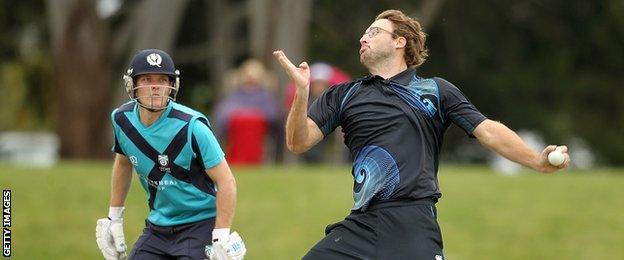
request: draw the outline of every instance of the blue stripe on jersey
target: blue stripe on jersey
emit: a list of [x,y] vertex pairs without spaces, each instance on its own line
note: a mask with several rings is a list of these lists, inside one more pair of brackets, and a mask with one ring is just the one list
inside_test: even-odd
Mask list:
[[343,97],[341,101],[339,112],[338,114],[341,114],[343,110],[345,103],[347,102],[354,92],[356,90],[361,86],[361,81],[358,81],[351,86],[347,92]]
[[[115,116],[116,123],[121,126],[122,131],[129,137],[132,142],[136,144],[140,151],[142,152],[150,158],[158,158],[159,154],[139,133],[130,122],[124,114],[120,113]],[[188,124],[180,129],[163,153],[163,155],[173,158],[177,158],[185,144],[188,130]],[[165,174],[160,168],[156,162],[154,162],[154,166],[148,175],[148,184],[153,184],[149,186],[149,203],[150,209],[154,209],[153,205],[158,186]],[[170,165],[171,167],[169,173],[179,180],[186,182],[190,182],[189,175],[189,171],[180,167],[174,163]]]
[[116,113],[114,118],[115,122],[128,137],[138,148],[142,152],[149,158],[156,158],[160,153],[153,148],[141,135],[138,131],[132,124],[124,113]]
[[[113,123],[118,146],[128,156],[140,178],[140,182],[147,193],[147,197],[150,208],[148,220],[154,224],[164,226],[168,226],[195,222],[214,217],[216,213],[215,185],[205,172],[203,159],[208,156],[212,161],[224,157],[217,142],[209,138],[206,144],[213,147],[212,151],[216,151],[216,154],[204,154],[197,148],[193,147],[189,140],[194,139],[193,130],[193,122],[205,120],[207,126],[207,121],[201,114],[183,106],[172,102],[160,118],[150,127],[144,127],[138,118],[136,105],[131,109],[127,109],[133,102],[121,107],[113,112]],[[211,132],[201,137],[213,136]],[[203,120],[193,120],[200,117]]]
[[473,125],[469,119],[464,117],[456,113],[449,113],[449,117],[451,117],[453,121],[457,123],[460,127],[460,128],[465,129],[466,132],[468,133],[472,133],[472,132],[476,126],[477,125]]
[[[439,95],[439,91],[437,85],[433,79],[425,79],[414,76],[410,83],[406,86],[391,82],[391,85],[396,87],[391,89],[402,99],[411,106],[417,108],[428,117],[433,117],[440,111],[439,106],[440,102]],[[433,103],[434,100],[437,103]]]
[[337,127],[339,120],[339,118],[342,113],[345,103],[349,100],[352,95],[358,88],[361,84],[360,80],[349,87],[349,89],[345,95],[343,96],[339,107],[337,113],[333,113],[331,116],[324,125],[320,127],[323,134],[327,135]]
[[117,109],[117,112],[126,112],[133,111],[135,108],[135,102],[129,102],[124,104]]
[[170,118],[175,118],[188,122],[192,119],[192,115],[188,114],[176,109],[172,109],[168,116]]

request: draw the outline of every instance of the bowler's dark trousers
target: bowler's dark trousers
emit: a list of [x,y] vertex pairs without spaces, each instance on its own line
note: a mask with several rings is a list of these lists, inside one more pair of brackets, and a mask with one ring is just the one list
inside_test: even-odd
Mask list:
[[414,201],[396,201],[371,205],[366,211],[354,211],[342,221],[328,226],[325,231],[326,236],[313,247],[302,259],[308,260],[342,260],[350,259],[391,260],[407,259],[414,260],[440,260],[444,259],[442,251],[443,247],[440,229],[436,219],[437,215],[434,199],[423,199]]

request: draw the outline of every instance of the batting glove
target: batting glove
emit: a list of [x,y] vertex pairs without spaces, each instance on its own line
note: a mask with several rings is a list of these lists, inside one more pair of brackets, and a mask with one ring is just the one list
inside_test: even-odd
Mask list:
[[217,229],[213,230],[213,241],[212,245],[206,246],[206,256],[211,260],[242,260],[246,252],[246,248],[242,239],[238,233],[236,232],[229,234],[229,228],[224,229]]
[[111,207],[111,212],[117,211],[120,213],[116,216],[112,216],[115,218],[110,218],[111,215],[117,215],[109,213],[109,218],[98,219],[96,227],[96,242],[103,255],[106,260],[116,260],[125,259],[127,255],[126,252],[127,248],[123,231],[123,218],[120,218],[123,207]]

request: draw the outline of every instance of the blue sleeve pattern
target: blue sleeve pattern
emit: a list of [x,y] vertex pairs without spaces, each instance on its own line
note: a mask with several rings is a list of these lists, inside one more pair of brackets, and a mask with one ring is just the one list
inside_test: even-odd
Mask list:
[[221,148],[213,132],[210,127],[208,122],[206,118],[199,118],[196,120],[192,120],[193,124],[192,141],[193,150],[200,162],[202,162],[205,169],[208,169],[213,167],[220,163],[224,158],[224,153]]
[[126,155],[126,154],[123,150],[119,142],[119,140],[118,136],[120,131],[119,127],[120,126],[116,124],[115,119],[115,115],[118,113],[123,113],[127,111],[131,111],[133,107],[133,103],[127,103],[116,109],[111,113],[111,117],[113,132],[114,143],[112,148],[112,152],[124,155]]
[[[341,124],[340,117],[343,108],[349,97],[353,94],[354,90],[359,84],[346,83],[344,84],[333,86],[321,94],[318,99],[313,102],[308,111],[308,117],[315,122],[325,136],[329,135],[332,132]],[[345,89],[347,89],[346,94]]]

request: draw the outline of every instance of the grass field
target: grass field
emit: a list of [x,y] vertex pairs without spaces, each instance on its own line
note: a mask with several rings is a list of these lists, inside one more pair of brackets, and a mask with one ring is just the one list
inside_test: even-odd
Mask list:
[[[597,170],[589,172],[568,171],[550,176],[529,173],[513,177],[497,175],[485,168],[476,166],[443,166],[440,171],[440,180],[444,196],[438,204],[439,220],[442,229],[447,259],[624,259],[624,170]],[[341,220],[347,213],[351,205],[351,179],[348,167],[286,167],[235,168],[239,189],[238,206],[234,227],[243,237],[248,248],[248,259],[298,259],[322,237],[325,225]],[[52,169],[16,168],[1,164],[0,187],[13,190],[13,229],[13,259],[101,259],[94,238],[95,220],[107,214],[110,188],[110,162],[65,162]],[[144,194],[135,178],[126,206],[125,223],[126,238],[131,246],[141,231],[147,211]]]

